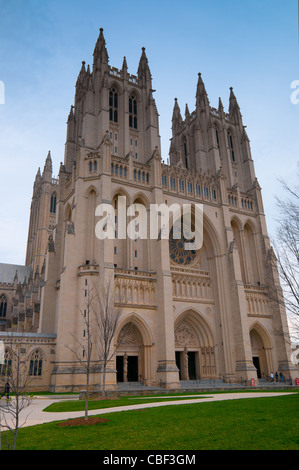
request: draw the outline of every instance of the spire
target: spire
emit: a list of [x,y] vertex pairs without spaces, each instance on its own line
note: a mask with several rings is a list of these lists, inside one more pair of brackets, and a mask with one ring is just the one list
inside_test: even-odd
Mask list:
[[106,48],[106,44],[103,33],[103,28],[100,28],[100,33],[96,43],[93,55],[94,57],[94,65],[97,69],[101,69],[101,65],[104,64],[108,65],[109,58],[108,53]]
[[77,79],[76,86],[76,96],[75,101],[77,100],[78,96],[82,96],[83,91],[87,89],[88,79],[89,75],[86,70],[85,65],[85,61],[82,61],[82,65]]
[[45,162],[44,171],[51,171],[52,173],[52,165],[51,152],[49,151]]
[[224,107],[222,102],[221,97],[219,97],[219,101],[218,108],[219,112],[224,112]]
[[123,71],[127,71],[127,67],[128,69],[127,64],[126,57],[124,56],[122,68]]
[[67,141],[74,141],[75,139],[75,121],[74,106],[72,105],[70,109],[70,110],[67,122]]
[[239,105],[235,95],[233,91],[233,87],[230,87],[230,91],[229,108],[229,113],[231,117],[235,118],[235,120],[240,120],[241,123],[242,121],[242,116],[241,114]]
[[233,87],[230,87],[230,91],[229,106],[229,112],[231,113],[238,104],[236,97],[233,91]]
[[175,98],[175,102],[173,110],[172,121],[172,128],[173,130],[182,123],[182,118],[180,110],[178,103],[177,98]]
[[185,118],[186,120],[190,119],[190,114],[187,102],[186,104],[185,109]]
[[198,73],[198,79],[196,97],[196,106],[197,106],[202,109],[205,109],[203,108],[209,109],[209,102],[208,97],[204,83],[201,76],[201,73]]
[[39,167],[37,172],[36,175],[33,186],[33,197],[35,193],[36,193],[37,189],[38,188],[42,177],[41,176],[40,167]]
[[[46,175],[51,178],[52,176],[52,162],[51,155],[50,151],[49,151],[46,159],[42,176],[43,180]],[[48,177],[47,179],[49,179]]]
[[38,182],[41,178],[41,174],[40,167],[38,167],[38,169],[35,180],[36,181]]
[[77,85],[83,82],[85,77],[86,72],[85,65],[85,61],[82,61],[81,69],[80,70],[77,80]]
[[149,68],[148,61],[145,51],[145,47],[142,47],[142,54],[139,62],[138,73],[137,71],[138,77],[139,80],[145,79],[143,80],[147,81],[151,82],[151,73]]

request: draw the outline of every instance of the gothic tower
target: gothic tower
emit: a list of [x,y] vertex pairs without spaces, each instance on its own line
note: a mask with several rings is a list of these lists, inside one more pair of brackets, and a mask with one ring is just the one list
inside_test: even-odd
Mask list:
[[49,150],[44,166],[42,175],[39,168],[37,172],[33,188],[33,193],[30,211],[30,217],[27,244],[26,259],[26,265],[32,267],[34,273],[43,267],[47,251],[49,235],[51,237],[55,225],[56,213],[57,190],[58,180],[53,177],[53,172],[51,155]]

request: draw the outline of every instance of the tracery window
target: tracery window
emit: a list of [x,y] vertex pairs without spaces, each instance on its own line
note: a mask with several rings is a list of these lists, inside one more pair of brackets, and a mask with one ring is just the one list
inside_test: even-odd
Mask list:
[[133,94],[129,99],[129,127],[135,129],[137,129],[137,100],[135,96]]
[[185,136],[184,141],[184,151],[185,163],[185,167],[188,168],[188,155],[187,144],[187,140]]
[[228,132],[228,139],[232,162],[235,162],[235,155],[234,151],[233,140],[232,136],[230,132]]
[[219,134],[217,129],[215,129],[216,136],[217,146],[219,150],[220,147]]
[[117,123],[118,123],[118,94],[116,88],[112,88],[109,94],[109,117],[110,121]]
[[56,195],[54,192],[51,197],[50,210],[51,213],[55,214],[56,212]]
[[12,353],[9,349],[5,349],[4,362],[4,364],[0,364],[0,376],[9,376],[11,375],[12,361]]
[[197,250],[185,250],[185,243],[193,240],[186,240],[188,239],[184,236],[183,223],[181,226],[181,238],[179,239],[174,238],[173,233],[173,227],[171,230],[169,236],[169,249],[170,257],[173,263],[180,265],[188,265],[193,262],[196,258],[197,254]]
[[30,376],[40,376],[42,375],[42,371],[43,357],[42,352],[38,349],[32,353],[32,354],[30,358],[29,373]]
[[7,299],[5,295],[3,293],[0,298],[0,317],[4,318],[6,317],[7,309]]

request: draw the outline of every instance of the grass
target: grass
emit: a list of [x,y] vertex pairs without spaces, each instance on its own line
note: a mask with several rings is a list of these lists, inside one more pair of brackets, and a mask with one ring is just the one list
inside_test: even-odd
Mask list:
[[[219,391],[194,393],[190,392],[180,393],[173,393],[158,395],[149,395],[136,397],[128,396],[120,397],[115,400],[104,400],[90,399],[88,403],[88,409],[91,410],[102,409],[114,407],[132,405],[144,403],[178,400],[184,399],[185,400],[191,395],[189,398],[208,398],[211,394],[231,393],[231,391]],[[85,400],[64,400],[50,405],[43,410],[47,412],[68,412],[85,411]],[[267,392],[267,390],[250,390],[254,392],[258,391]],[[249,390],[237,392],[240,393],[248,393]],[[281,390],[277,390],[277,392],[281,392]]]
[[119,412],[100,416],[109,419],[109,422],[85,427],[76,426],[72,427],[58,427],[56,422],[20,429],[16,449],[24,450],[144,450],[299,450],[298,413],[299,393],[284,396],[233,400],[218,402],[170,406],[133,411]]
[[[170,399],[162,396],[150,397],[141,397],[137,398],[129,397],[121,397],[115,400],[89,400],[88,405],[88,409],[91,410],[102,409],[107,408],[140,404],[145,403],[151,403],[155,402],[179,400],[183,399],[185,400],[189,398],[187,396],[179,395],[181,396],[172,395]],[[71,401],[66,400],[54,403],[45,408],[44,411],[49,412],[62,412],[85,411],[85,400]],[[199,394],[198,396],[190,397],[190,399],[195,398],[207,398],[207,395],[202,396]]]

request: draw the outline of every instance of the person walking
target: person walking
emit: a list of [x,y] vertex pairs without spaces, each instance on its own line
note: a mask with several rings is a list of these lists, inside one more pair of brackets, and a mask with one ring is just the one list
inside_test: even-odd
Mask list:
[[4,390],[0,398],[2,398],[5,394],[6,396],[8,401],[9,397],[10,389],[10,385],[8,381],[5,384]]
[[270,374],[271,382],[274,382],[274,375],[272,371]]
[[278,377],[278,373],[277,370],[275,374],[276,382],[280,381],[279,380]]

